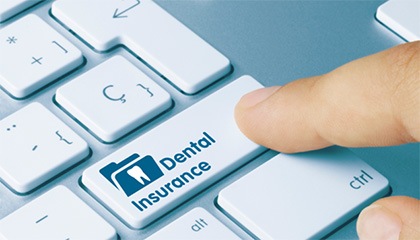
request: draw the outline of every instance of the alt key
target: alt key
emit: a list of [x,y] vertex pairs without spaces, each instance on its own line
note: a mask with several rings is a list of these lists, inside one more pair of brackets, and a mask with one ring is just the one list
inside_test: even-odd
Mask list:
[[177,238],[175,239],[198,239],[202,240],[225,239],[232,239],[230,240],[241,239],[218,220],[202,208],[195,208],[159,231],[146,239],[148,240],[171,239]]

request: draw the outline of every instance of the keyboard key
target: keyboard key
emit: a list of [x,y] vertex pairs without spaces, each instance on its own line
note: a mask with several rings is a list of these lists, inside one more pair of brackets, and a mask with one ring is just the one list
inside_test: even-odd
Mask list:
[[105,142],[113,142],[147,121],[168,109],[172,104],[170,95],[146,75],[122,57],[118,55],[100,65],[57,90],[56,99],[58,103],[97,136]]
[[232,184],[220,192],[217,202],[225,211],[260,239],[320,239],[356,215],[366,206],[389,192],[389,184],[386,178],[364,162],[345,149],[335,147],[313,152],[292,155],[280,154],[242,178]]
[[151,0],[130,0],[126,1],[104,0],[81,1],[74,5],[74,0],[60,0],[55,2],[52,7],[52,13],[56,18],[82,38],[94,48],[100,51],[106,51],[121,44],[129,48],[135,55],[139,56],[182,91],[188,94],[194,94],[230,72],[230,61],[219,52]]
[[252,90],[262,87],[258,82],[249,76],[245,76],[189,108],[90,167],[83,173],[82,182],[89,190],[95,196],[132,228],[143,228],[167,212],[196,194],[264,151],[263,147],[257,145],[245,137],[237,127],[234,118],[234,107],[242,95]]
[[420,40],[420,0],[389,0],[380,6],[377,11],[376,16],[379,21],[403,38],[408,41],[413,41]]
[[29,15],[0,30],[0,50],[1,54],[0,61],[0,85],[16,98],[24,98],[42,87],[55,80],[79,66],[83,63],[83,57],[80,51],[37,16],[33,15]]
[[3,22],[17,14],[34,5],[41,1],[42,0],[3,0],[1,1],[0,10],[0,23]]
[[151,236],[147,240],[171,239],[173,240],[177,239],[181,240],[186,239],[205,240],[226,239],[233,240],[237,239],[241,239],[214,217],[202,208],[195,208],[178,219]]
[[102,218],[74,194],[64,186],[58,186],[51,190],[7,216],[0,221],[0,238],[9,240],[34,239],[106,239],[117,239],[117,234],[114,228]]
[[39,103],[33,103],[0,121],[0,175],[7,184],[16,191],[20,193],[27,193],[54,176],[74,164],[87,157],[89,153],[89,149],[87,143],[73,132],[73,131]]

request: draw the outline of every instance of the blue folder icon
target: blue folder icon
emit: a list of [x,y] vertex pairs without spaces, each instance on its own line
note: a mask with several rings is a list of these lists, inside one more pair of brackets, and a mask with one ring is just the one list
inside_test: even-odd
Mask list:
[[154,160],[150,155],[146,156],[141,159],[139,154],[135,153],[117,164],[118,163],[113,162],[100,169],[100,173],[112,184],[118,189],[126,194],[127,198],[151,183],[163,176],[163,173]]

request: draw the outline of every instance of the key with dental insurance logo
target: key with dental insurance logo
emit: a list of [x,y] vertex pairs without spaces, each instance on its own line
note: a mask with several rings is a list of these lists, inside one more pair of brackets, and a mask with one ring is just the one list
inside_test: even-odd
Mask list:
[[235,105],[244,93],[263,87],[250,76],[244,76],[160,125],[89,168],[82,174],[82,184],[95,196],[132,228],[140,229],[145,227],[155,220],[245,163],[265,151],[263,147],[259,146],[248,139],[242,134],[236,125],[233,114]]

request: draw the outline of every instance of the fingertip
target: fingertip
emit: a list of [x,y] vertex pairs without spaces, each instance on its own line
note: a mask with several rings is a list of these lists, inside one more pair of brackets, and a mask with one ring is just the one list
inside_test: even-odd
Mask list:
[[288,153],[307,151],[321,148],[331,145],[319,137],[312,127],[308,122],[307,116],[311,115],[308,103],[310,98],[308,92],[313,82],[319,80],[318,76],[293,82],[285,86],[280,86],[258,89],[243,96],[236,106],[235,111],[235,118],[238,126],[244,135],[256,143],[277,151]]
[[236,122],[240,130],[249,138],[258,144],[263,144],[260,142],[258,142],[258,127],[261,127],[260,114],[255,114],[256,105],[263,102],[278,91],[282,86],[273,86],[275,87],[270,87],[258,89],[248,93],[244,95],[236,105],[234,113]]
[[361,240],[376,240],[374,239],[383,240],[395,240],[399,239],[400,233],[402,229],[403,224],[399,216],[389,210],[381,205],[377,204],[372,204],[363,210],[360,214],[357,223],[357,229],[358,235]]
[[393,196],[384,198],[378,200],[360,213],[357,223],[357,229],[360,239],[420,239],[420,200],[414,198],[402,196]]
[[254,106],[261,102],[262,102],[268,98],[276,92],[282,87],[280,86],[272,86],[274,87],[261,88],[246,94],[241,98],[237,105],[237,108],[242,109],[246,109]]

